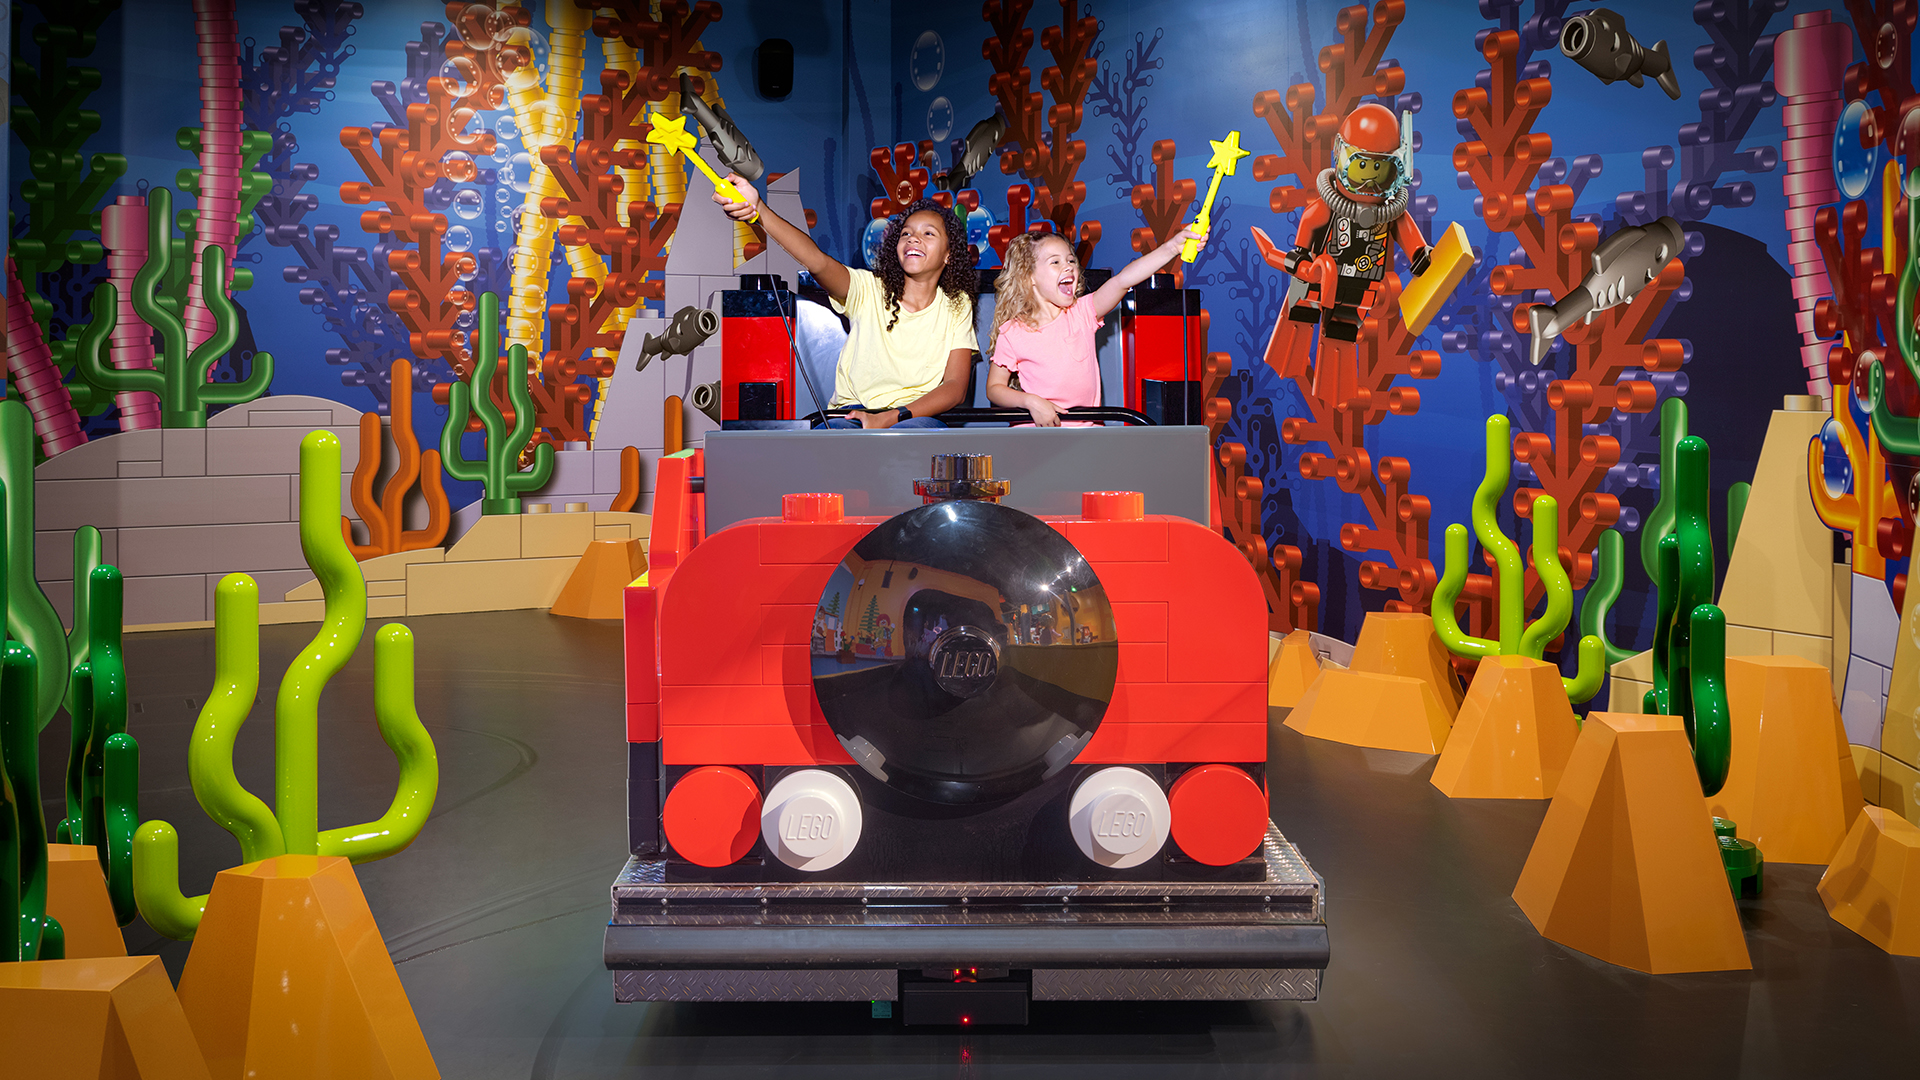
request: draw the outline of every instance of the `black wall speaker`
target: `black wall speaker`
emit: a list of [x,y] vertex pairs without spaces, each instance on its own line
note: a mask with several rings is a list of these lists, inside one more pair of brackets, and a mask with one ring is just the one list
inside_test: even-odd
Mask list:
[[792,94],[794,79],[794,50],[790,41],[780,38],[762,40],[756,52],[756,79],[758,92],[763,98],[780,99]]

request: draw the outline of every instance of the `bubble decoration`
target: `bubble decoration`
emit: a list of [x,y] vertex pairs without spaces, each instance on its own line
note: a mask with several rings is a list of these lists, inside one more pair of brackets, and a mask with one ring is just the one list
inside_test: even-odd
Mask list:
[[444,177],[456,183],[468,183],[473,181],[478,172],[472,154],[462,150],[452,150],[443,155],[441,163],[441,172]]
[[530,28],[515,25],[504,37],[495,38],[498,44],[486,54],[500,82],[513,91],[524,91],[537,89],[543,85],[549,65],[549,46],[546,36]]
[[1849,200],[1862,198],[1872,184],[1879,162],[1880,148],[1868,105],[1864,100],[1854,100],[1847,105],[1835,130],[1834,138],[1833,169],[1837,185],[1842,195]]
[[472,188],[462,188],[455,192],[452,202],[452,208],[455,215],[462,219],[470,221],[479,218],[484,211],[485,198],[479,190]]
[[446,84],[449,94],[456,99],[464,99],[474,94],[479,88],[481,80],[481,69],[471,57],[457,56],[446,60],[440,67],[439,76]]

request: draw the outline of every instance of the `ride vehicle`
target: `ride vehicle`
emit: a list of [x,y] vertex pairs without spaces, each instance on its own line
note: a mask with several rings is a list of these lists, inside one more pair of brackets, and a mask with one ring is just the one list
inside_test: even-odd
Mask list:
[[[1007,488],[985,455],[938,455],[916,488],[924,505],[890,517],[848,517],[838,493],[787,494],[780,517],[741,520],[706,536],[703,451],[660,461],[648,574],[625,592],[631,857],[616,881],[604,956],[620,1000],[898,1000],[907,1023],[1024,1023],[1030,1000],[1312,999],[1329,954],[1320,881],[1267,814],[1266,607],[1250,565],[1218,532],[1188,518],[1146,514],[1139,492],[1085,492],[1079,517],[1038,517],[999,503]],[[920,434],[887,433],[888,452],[910,452]]]

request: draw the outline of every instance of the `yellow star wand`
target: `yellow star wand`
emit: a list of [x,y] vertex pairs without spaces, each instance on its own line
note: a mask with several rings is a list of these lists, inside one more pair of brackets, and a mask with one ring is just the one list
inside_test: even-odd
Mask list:
[[[697,137],[687,130],[687,117],[683,114],[670,119],[657,112],[648,117],[652,129],[645,138],[647,142],[681,154],[695,165],[712,183],[716,192],[735,202],[745,202],[740,192],[717,175],[713,170],[694,150],[697,144]],[[759,220],[756,210],[748,220],[749,224]]]
[[[1207,166],[1213,170],[1213,175],[1199,214],[1194,223],[1204,231],[1210,230],[1210,211],[1223,175],[1234,175],[1240,158],[1251,156],[1250,152],[1241,149],[1239,145],[1240,134],[1236,129],[1223,141],[1209,140],[1213,151]],[[1188,240],[1183,246],[1181,254],[1182,261],[1190,263],[1197,257],[1199,246],[1198,240]]]

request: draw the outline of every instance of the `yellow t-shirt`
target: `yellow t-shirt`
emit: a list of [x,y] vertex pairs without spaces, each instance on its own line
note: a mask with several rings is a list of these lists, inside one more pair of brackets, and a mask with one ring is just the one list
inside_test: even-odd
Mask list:
[[875,411],[905,406],[933,390],[943,379],[949,354],[956,349],[977,349],[970,304],[940,292],[926,308],[912,313],[902,307],[892,331],[885,329],[891,316],[886,306],[884,288],[877,276],[867,270],[851,269],[846,300],[833,302],[834,309],[849,316],[849,337],[839,356],[832,407],[860,404]]

